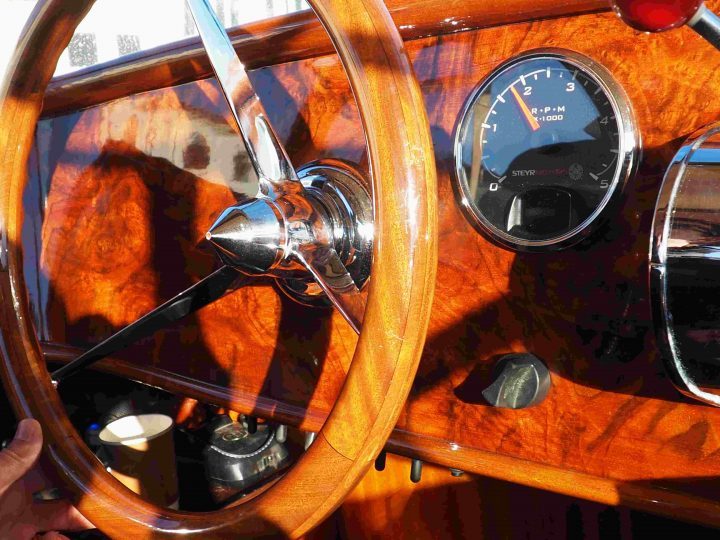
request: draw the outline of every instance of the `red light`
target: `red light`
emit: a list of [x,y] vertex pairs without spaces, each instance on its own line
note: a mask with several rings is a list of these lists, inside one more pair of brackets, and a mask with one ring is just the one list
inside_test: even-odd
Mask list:
[[641,31],[654,32],[660,32],[684,25],[694,16],[703,4],[703,0],[613,0],[615,10],[627,24]]

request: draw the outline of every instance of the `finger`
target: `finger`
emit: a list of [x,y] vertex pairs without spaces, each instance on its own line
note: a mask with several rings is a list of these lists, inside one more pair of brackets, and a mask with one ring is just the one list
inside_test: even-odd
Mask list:
[[57,532],[49,532],[42,535],[36,537],[40,540],[71,540],[67,537]]
[[28,493],[35,493],[47,489],[53,485],[45,476],[42,470],[41,470],[36,463],[21,479],[23,489]]
[[30,510],[34,522],[39,530],[44,530],[49,531],[53,530],[76,531],[81,531],[94,528],[94,525],[89,521],[74,507],[67,500],[56,500],[58,501],[37,502],[33,504]]
[[42,447],[42,433],[40,425],[35,419],[24,419],[19,424],[13,441],[0,454],[0,496],[4,493],[10,486],[24,475],[36,462]]

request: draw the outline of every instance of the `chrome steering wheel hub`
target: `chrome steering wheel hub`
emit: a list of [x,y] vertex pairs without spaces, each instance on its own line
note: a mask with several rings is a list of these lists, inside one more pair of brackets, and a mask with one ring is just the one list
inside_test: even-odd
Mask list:
[[[372,260],[373,238],[373,214],[371,198],[355,170],[341,162],[329,161],[308,165],[297,172],[297,188],[284,193],[267,193],[262,189],[257,197],[225,210],[207,234],[207,238],[214,246],[222,261],[247,275],[266,275],[276,278],[281,290],[300,303],[317,306],[338,305],[337,299],[352,297],[364,301],[358,294],[369,278]],[[362,315],[351,303],[350,310],[342,312],[357,331]]]

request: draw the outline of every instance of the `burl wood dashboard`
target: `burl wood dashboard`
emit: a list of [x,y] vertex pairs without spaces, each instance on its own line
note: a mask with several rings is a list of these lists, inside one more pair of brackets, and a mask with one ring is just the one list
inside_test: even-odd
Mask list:
[[[687,28],[655,36],[627,28],[601,1],[397,1],[387,2],[405,39],[428,109],[438,166],[440,215],[439,268],[435,306],[425,351],[411,395],[387,450],[479,474],[609,504],[620,504],[720,526],[717,483],[720,472],[720,411],[682,397],[665,375],[654,336],[648,289],[648,254],[654,206],[666,167],[686,136],[719,117],[720,54]],[[202,237],[219,213],[240,197],[255,194],[256,184],[242,146],[197,42],[189,41],[158,52],[56,80],[47,97],[31,169],[32,187],[26,195],[25,260],[37,326],[49,360],[64,361],[86,345],[99,341],[211,272],[216,262]],[[499,247],[477,231],[460,209],[454,187],[453,137],[462,107],[478,83],[507,58],[540,47],[559,47],[584,54],[605,66],[630,96],[642,139],[642,159],[607,224],[589,240],[559,252],[521,253]],[[341,317],[331,311],[305,308],[286,298],[268,281],[240,290],[185,321],[101,364],[101,368],[243,412],[317,431],[334,402],[352,356],[357,337]],[[358,113],[341,65],[312,14],[301,14],[233,31],[239,54],[254,67],[251,77],[295,165],[322,159],[346,160],[368,175],[365,143]],[[525,411],[488,406],[480,392],[488,385],[495,360],[506,353],[528,351],[540,357],[551,370],[552,386],[546,401]]]

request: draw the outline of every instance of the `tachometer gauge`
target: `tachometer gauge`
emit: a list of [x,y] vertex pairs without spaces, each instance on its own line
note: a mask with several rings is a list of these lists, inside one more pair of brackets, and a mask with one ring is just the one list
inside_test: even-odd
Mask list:
[[639,142],[632,111],[625,93],[606,69],[587,58],[572,52],[552,49],[532,52],[507,62],[490,75],[473,94],[465,108],[456,136],[456,170],[461,201],[477,226],[505,246],[523,250],[557,249],[569,246],[587,236],[601,221],[612,201],[617,198],[637,161]]

